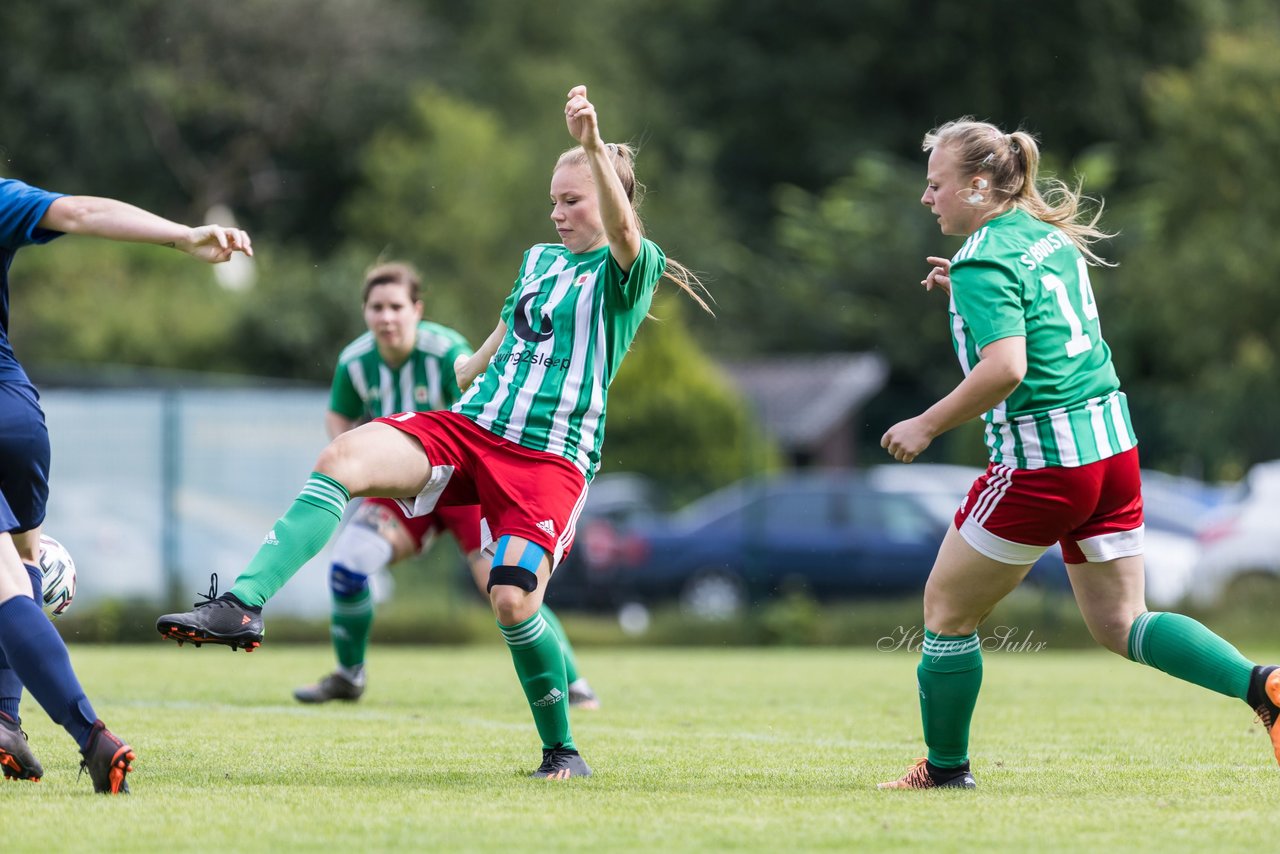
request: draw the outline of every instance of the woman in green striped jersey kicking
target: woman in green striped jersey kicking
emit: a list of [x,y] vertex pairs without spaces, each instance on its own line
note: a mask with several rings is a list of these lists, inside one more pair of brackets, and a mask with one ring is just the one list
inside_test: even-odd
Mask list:
[[942,234],[967,238],[953,258],[928,258],[932,268],[921,284],[949,293],[950,329],[965,379],[923,414],[891,426],[880,442],[898,462],[912,463],[939,434],[981,416],[991,464],[970,490],[942,544],[924,593],[925,638],[917,675],[927,756],[886,788],[976,787],[969,765],[968,733],[983,674],[978,624],[1022,579],[1049,545],[1060,543],[1076,600],[1093,637],[1108,650],[1247,703],[1262,718],[1280,760],[1280,668],[1256,665],[1200,623],[1180,614],[1148,612],[1144,598],[1143,514],[1137,445],[1126,402],[1100,327],[1088,271],[1089,264],[1105,264],[1090,248],[1104,234],[1097,226],[1100,211],[1084,216],[1079,191],[1057,181],[1047,182],[1043,193],[1036,177],[1040,158],[1036,139],[1023,131],[1007,134],[990,124],[963,117],[926,134],[923,147],[930,153],[923,203],[937,217]]
[[[424,318],[421,275],[412,265],[387,261],[366,272],[361,302],[367,331],[348,344],[339,355],[324,420],[330,439],[376,417],[407,411],[445,409],[462,395],[454,376],[454,363],[471,355],[471,347],[459,332]],[[491,563],[481,547],[481,514],[478,505],[443,506],[428,514],[409,518],[393,498],[365,498],[333,540],[329,578],[332,605],[331,638],[338,665],[334,671],[292,693],[299,702],[358,701],[367,686],[366,656],[374,621],[375,599],[371,580],[395,565],[430,548],[439,532],[451,533],[482,593],[486,587]],[[565,657],[569,703],[576,708],[597,709],[600,703],[586,679],[577,670],[576,655],[557,617],[544,603],[540,613],[560,639]]]
[[551,219],[561,240],[528,249],[493,333],[471,358],[458,360],[454,370],[465,395],[447,411],[409,412],[382,417],[337,436],[322,453],[310,479],[229,592],[199,604],[190,612],[161,616],[156,628],[174,641],[256,647],[263,637],[261,607],[331,537],[349,500],[355,496],[396,497],[412,517],[453,505],[479,504],[483,515],[482,540],[492,562],[487,587],[498,625],[507,643],[542,742],[542,763],[532,776],[559,780],[591,774],[570,733],[565,660],[559,641],[539,610],[550,575],[570,548],[589,482],[599,466],[608,389],[648,309],[659,281],[668,277],[706,309],[697,279],[644,236],[637,210],[640,194],[629,146],[604,143],[585,86],[570,90],[563,110],[567,128],[578,145],[560,156],[550,178]]

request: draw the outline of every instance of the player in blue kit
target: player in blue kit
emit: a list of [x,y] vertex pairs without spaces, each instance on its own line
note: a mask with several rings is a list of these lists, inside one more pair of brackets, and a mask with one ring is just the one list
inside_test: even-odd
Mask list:
[[19,700],[24,684],[46,712],[76,740],[96,793],[128,793],[126,778],[135,755],[132,748],[108,730],[96,715],[73,670],[65,645],[40,608],[39,538],[48,496],[50,443],[37,392],[16,357],[8,339],[9,307],[9,269],[18,248],[47,242],[69,232],[119,241],[156,244],[176,248],[211,264],[228,260],[236,250],[252,255],[249,237],[241,230],[212,225],[192,229],[114,199],[47,192],[17,180],[0,178],[0,766],[6,778],[39,780],[44,774],[20,727]]

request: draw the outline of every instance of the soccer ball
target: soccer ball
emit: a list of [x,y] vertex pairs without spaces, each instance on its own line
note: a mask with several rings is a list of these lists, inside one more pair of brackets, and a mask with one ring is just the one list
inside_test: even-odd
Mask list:
[[68,550],[59,542],[50,536],[42,534],[40,540],[41,550],[39,562],[42,577],[43,597],[43,606],[50,619],[55,619],[69,608],[75,595],[77,576],[75,564]]

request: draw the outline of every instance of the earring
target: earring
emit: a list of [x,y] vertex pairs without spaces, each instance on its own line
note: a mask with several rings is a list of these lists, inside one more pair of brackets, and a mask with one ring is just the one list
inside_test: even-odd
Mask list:
[[980,193],[974,191],[967,197],[966,201],[971,204],[977,205],[983,203],[985,197]]

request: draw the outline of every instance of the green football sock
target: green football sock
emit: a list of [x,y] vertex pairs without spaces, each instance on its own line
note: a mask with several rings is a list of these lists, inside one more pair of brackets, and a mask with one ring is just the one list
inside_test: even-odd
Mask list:
[[925,742],[928,748],[928,761],[939,768],[956,768],[968,761],[968,743],[970,724],[982,681],[982,661],[980,640],[976,632],[967,636],[941,636],[925,630],[922,657],[917,669],[918,686]]
[[343,668],[354,668],[364,663],[374,617],[374,606],[371,588],[365,587],[353,597],[334,593],[332,600],[331,627],[331,639],[338,662]]
[[536,728],[546,750],[558,744],[575,749],[569,727],[567,686],[563,654],[560,642],[540,611],[528,619],[513,626],[498,625],[511,651],[516,671],[530,705]]
[[1131,660],[1151,666],[1168,674],[1225,695],[1247,701],[1249,683],[1254,664],[1242,656],[1236,648],[1195,620],[1180,614],[1165,612],[1144,612],[1133,622],[1128,639],[1128,653]]
[[328,476],[313,472],[299,495],[285,514],[275,524],[246,569],[240,574],[230,592],[246,605],[259,608],[277,592],[306,562],[320,551],[335,531],[350,497],[344,486]]
[[564,658],[567,684],[571,684],[579,678],[574,651],[560,621],[545,603],[540,609],[541,614],[560,642]]

